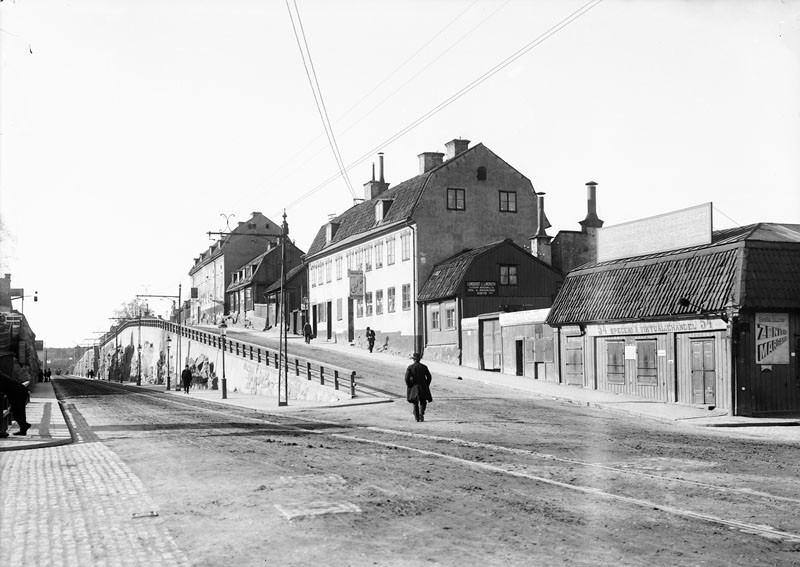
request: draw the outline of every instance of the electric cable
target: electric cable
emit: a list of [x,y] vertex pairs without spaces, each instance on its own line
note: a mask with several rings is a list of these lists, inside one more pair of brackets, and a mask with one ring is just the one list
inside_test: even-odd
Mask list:
[[[400,138],[469,92],[524,55],[587,13],[604,0],[590,0],[544,32],[493,67],[472,81],[409,124],[349,164],[346,169],[350,169],[362,163],[380,149]],[[324,181],[289,203],[283,208],[291,208],[325,187],[338,177],[338,173]]]

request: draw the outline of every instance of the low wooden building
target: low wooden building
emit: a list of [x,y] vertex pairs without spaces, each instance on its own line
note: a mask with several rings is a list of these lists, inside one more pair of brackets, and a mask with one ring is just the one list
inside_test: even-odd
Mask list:
[[[506,239],[477,248],[467,250],[435,266],[419,294],[424,320],[425,356],[429,359],[460,363],[462,354],[462,319],[484,314],[550,307],[563,279],[561,273],[533,256],[510,239]],[[480,369],[501,371],[504,358],[498,317],[485,317],[481,319]]]
[[569,272],[545,322],[559,330],[561,381],[568,384],[633,395],[662,402],[673,402],[728,409],[732,415],[765,416],[800,412],[800,231],[800,225],[761,223],[712,233],[708,244],[591,263]]

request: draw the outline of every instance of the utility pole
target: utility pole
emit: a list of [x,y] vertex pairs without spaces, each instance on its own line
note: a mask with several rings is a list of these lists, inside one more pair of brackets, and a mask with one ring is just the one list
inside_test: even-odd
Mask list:
[[283,222],[281,228],[281,278],[280,299],[281,303],[280,310],[281,314],[280,321],[280,343],[279,350],[281,354],[283,362],[283,398],[281,395],[281,369],[279,366],[278,387],[278,406],[288,406],[288,328],[286,290],[286,246],[288,231],[288,225],[286,221],[286,213],[284,209],[283,216]]

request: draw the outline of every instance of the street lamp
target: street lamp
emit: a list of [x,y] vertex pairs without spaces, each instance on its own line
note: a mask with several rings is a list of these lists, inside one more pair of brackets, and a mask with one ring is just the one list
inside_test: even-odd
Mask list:
[[137,375],[137,386],[141,386],[141,352],[142,348],[140,343],[137,348],[138,354]]
[[222,360],[222,399],[227,399],[227,387],[226,378],[225,361],[226,339],[227,326],[224,321],[219,325],[221,332]]
[[172,340],[169,334],[166,339],[167,357],[166,365],[167,367],[167,375],[166,390],[169,391],[170,389],[170,348]]

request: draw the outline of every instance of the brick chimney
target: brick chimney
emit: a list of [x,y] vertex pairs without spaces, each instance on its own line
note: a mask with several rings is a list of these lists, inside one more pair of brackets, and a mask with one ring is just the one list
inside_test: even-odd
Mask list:
[[375,169],[373,163],[372,180],[364,184],[364,196],[365,200],[370,200],[376,197],[389,188],[389,183],[386,183],[384,179],[384,155],[381,151],[378,155],[379,159],[379,180],[375,181]]
[[579,221],[582,227],[582,232],[587,233],[591,231],[594,232],[603,226],[604,222],[597,216],[596,207],[596,188],[598,184],[594,181],[586,182],[587,190],[587,216],[583,221]]
[[423,174],[440,165],[443,163],[443,153],[433,152],[424,152],[418,155],[419,161],[419,174]]
[[548,265],[552,265],[552,253],[551,238],[546,232],[544,206],[544,192],[537,193],[537,229],[536,233],[531,239],[530,245],[532,255]]
[[446,153],[445,154],[445,160],[449,160],[461,153],[465,151],[469,148],[470,141],[461,139],[455,139],[446,143],[445,146]]

